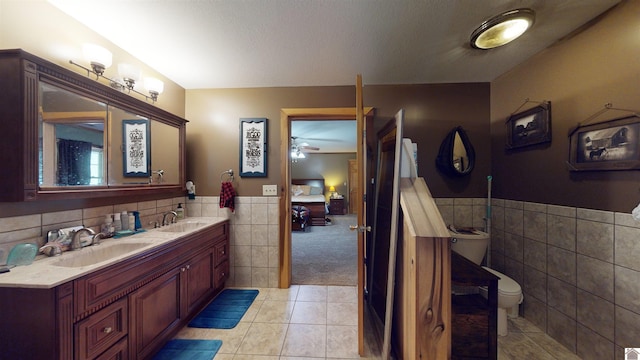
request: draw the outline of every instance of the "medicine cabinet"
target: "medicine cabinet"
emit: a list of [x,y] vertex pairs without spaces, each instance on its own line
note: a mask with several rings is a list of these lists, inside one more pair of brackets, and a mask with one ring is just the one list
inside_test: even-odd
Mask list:
[[183,192],[185,181],[185,131],[187,121],[133,96],[20,50],[0,50],[0,132],[3,136],[0,146],[4,176],[0,176],[0,202],[118,196]]

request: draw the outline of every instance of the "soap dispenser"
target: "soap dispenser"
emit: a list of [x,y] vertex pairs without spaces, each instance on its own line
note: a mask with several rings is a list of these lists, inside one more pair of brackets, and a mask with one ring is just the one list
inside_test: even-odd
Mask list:
[[183,208],[181,203],[179,203],[176,210],[178,220],[179,219],[183,219],[184,217],[184,208]]

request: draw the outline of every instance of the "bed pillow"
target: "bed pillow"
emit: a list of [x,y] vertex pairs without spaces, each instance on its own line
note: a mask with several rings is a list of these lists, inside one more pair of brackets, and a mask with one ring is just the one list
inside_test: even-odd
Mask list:
[[312,186],[310,189],[310,195],[322,195],[323,193],[322,191],[323,189],[319,187]]
[[302,194],[303,195],[310,195],[311,186],[307,185],[299,185],[300,189],[303,191]]
[[297,196],[302,195],[304,191],[303,190],[299,185],[294,185],[292,188],[292,194],[293,196]]

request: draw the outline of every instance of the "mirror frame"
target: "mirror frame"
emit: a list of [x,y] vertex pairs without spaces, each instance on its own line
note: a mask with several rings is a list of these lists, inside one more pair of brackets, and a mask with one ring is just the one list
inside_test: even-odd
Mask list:
[[[9,191],[0,191],[0,201],[23,201],[73,199],[162,194],[180,196],[186,193],[185,183],[186,173],[186,120],[126,93],[121,92],[91,78],[64,68],[19,49],[0,50],[0,68],[5,67],[0,73],[0,80],[7,89],[7,96],[0,100],[0,107],[6,115],[0,116],[0,131],[5,131],[16,136],[15,140],[2,146],[0,150],[13,149],[14,154],[17,150],[22,154],[8,161],[9,171],[19,175],[0,180],[0,187],[4,187]],[[38,130],[39,84],[40,80],[88,98],[138,114],[152,120],[178,128],[179,132],[179,177],[178,184],[146,184],[101,186],[77,188],[40,188],[38,174],[39,163],[38,154]]]
[[[436,160],[436,166],[440,171],[449,176],[461,177],[469,175],[475,167],[475,151],[465,131],[461,126],[457,126],[448,133],[441,145]],[[469,161],[469,166],[463,171],[459,171],[454,165],[453,159],[454,155],[455,137],[458,134],[467,154]]]

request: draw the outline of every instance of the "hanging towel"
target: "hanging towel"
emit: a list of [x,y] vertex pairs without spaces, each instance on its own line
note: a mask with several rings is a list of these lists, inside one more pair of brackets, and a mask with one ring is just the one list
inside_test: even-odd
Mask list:
[[220,198],[220,209],[225,207],[230,208],[231,212],[234,212],[234,202],[236,193],[231,182],[223,182],[221,187]]

